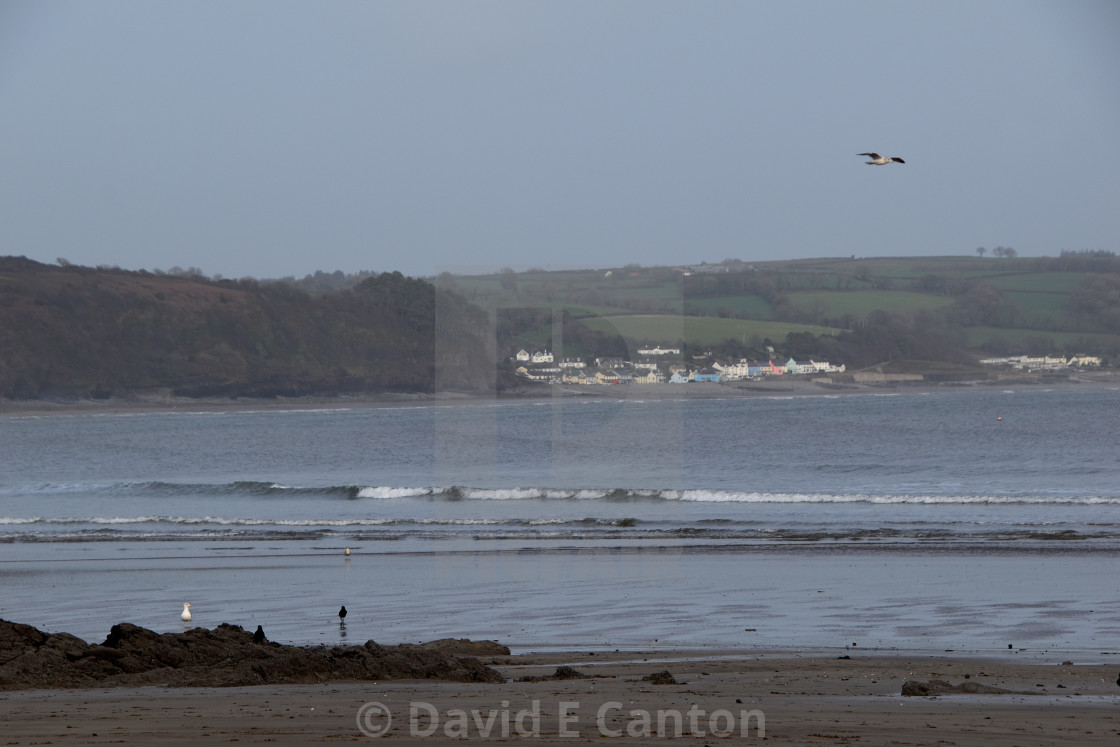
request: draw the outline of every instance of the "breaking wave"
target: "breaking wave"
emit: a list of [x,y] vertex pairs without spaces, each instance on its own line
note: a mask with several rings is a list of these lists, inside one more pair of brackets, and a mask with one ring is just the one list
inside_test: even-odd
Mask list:
[[419,498],[458,501],[671,501],[696,503],[823,504],[833,503],[994,505],[999,504],[1111,505],[1120,505],[1120,495],[1074,495],[1045,493],[1014,495],[998,495],[959,493],[833,493],[734,491],[696,489],[506,487],[436,486],[375,486],[353,485],[299,486],[267,481],[235,481],[224,484],[156,482],[126,483],[45,483],[27,486],[0,486],[0,495],[43,496],[84,494],[143,498],[208,497],[275,497],[340,498],[355,500],[394,500]]

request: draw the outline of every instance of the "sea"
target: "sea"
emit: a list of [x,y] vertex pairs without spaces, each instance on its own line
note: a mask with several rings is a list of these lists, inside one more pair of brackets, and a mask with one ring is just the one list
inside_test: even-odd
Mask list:
[[1097,661],[1120,653],[1120,388],[1073,384],[762,396],[644,398],[638,385],[605,396],[387,404],[339,403],[301,407],[199,405],[147,412],[141,407],[39,414],[0,413],[0,617],[99,643],[119,621],[178,633],[183,603],[192,603],[192,626],[261,625],[270,639],[300,645],[415,642],[447,637],[498,640],[517,652],[557,650],[683,650],[980,652]]

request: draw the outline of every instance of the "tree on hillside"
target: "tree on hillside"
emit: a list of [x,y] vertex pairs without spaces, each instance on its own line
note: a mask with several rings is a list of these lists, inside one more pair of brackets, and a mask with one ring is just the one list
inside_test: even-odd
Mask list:
[[1083,323],[1109,333],[1120,333],[1120,274],[1085,275],[1071,295],[1069,302],[1069,310],[1079,317]]
[[985,247],[980,246],[976,248],[975,252],[982,258],[986,252],[987,251]]
[[955,323],[967,326],[986,324],[998,324],[1001,318],[1001,312],[1007,312],[1003,316],[1014,315],[1010,304],[1005,303],[1002,293],[989,282],[980,282],[973,286],[966,292],[956,297],[952,306],[947,311]]

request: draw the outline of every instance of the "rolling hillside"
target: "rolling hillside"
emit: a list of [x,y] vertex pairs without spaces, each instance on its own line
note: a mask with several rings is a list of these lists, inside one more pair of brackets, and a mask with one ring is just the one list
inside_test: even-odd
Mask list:
[[163,390],[182,396],[254,396],[432,391],[436,388],[469,391],[493,390],[495,379],[487,316],[452,294],[437,291],[430,283],[389,273],[365,279],[351,288],[314,297],[283,283],[238,282],[68,266],[58,267],[10,257],[0,259],[0,396],[12,399],[55,397],[103,398],[139,390]]
[[244,396],[500,390],[515,381],[509,358],[517,349],[562,347],[564,356],[627,358],[646,345],[678,346],[691,361],[782,356],[828,360],[853,368],[894,366],[910,370],[973,365],[979,356],[1017,354],[1087,354],[1120,360],[1120,261],[1113,253],[1091,252],[1032,259],[1015,257],[847,258],[643,268],[635,265],[605,270],[501,272],[482,276],[441,276],[432,283],[392,273],[353,276],[319,273],[302,281],[213,280],[202,277],[42,264],[20,257],[0,257],[0,397],[15,399],[54,397],[108,397],[136,391],[162,391],[185,396]]
[[[497,310],[527,306],[562,311],[602,334],[623,336],[628,346],[660,344],[723,348],[728,355],[762,344],[782,344],[793,334],[804,354],[806,335],[820,342],[808,352],[846,356],[849,366],[930,355],[961,361],[983,355],[1085,353],[1120,356],[1120,259],[1110,252],[1080,252],[1049,258],[990,257],[832,258],[751,263],[731,259],[718,264],[647,268],[634,265],[606,270],[504,272],[483,276],[440,277],[440,281],[482,306]],[[547,344],[551,333],[538,329],[515,340],[513,345]]]

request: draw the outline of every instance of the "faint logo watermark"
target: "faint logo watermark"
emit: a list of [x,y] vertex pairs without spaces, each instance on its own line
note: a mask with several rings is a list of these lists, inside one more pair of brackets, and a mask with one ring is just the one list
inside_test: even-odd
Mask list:
[[[765,713],[758,709],[719,709],[708,711],[694,704],[687,710],[668,708],[651,709],[628,707],[619,701],[605,701],[587,709],[578,701],[558,701],[550,711],[555,713],[556,726],[555,737],[575,739],[587,735],[580,731],[581,725],[592,725],[600,736],[611,738],[627,737],[644,739],[693,737],[730,738],[766,738]],[[441,735],[451,739],[479,738],[483,739],[538,738],[542,736],[542,707],[540,699],[533,699],[526,708],[513,708],[508,700],[501,701],[499,708],[465,710],[456,708],[442,711],[433,703],[412,700],[408,705],[408,736],[415,738],[426,738]],[[389,707],[377,701],[369,701],[358,709],[356,718],[358,729],[366,737],[379,737],[387,734],[393,724],[393,713]]]
[[369,701],[359,707],[356,716],[358,730],[366,737],[379,737],[385,735],[392,726],[392,712],[388,707],[378,701]]

